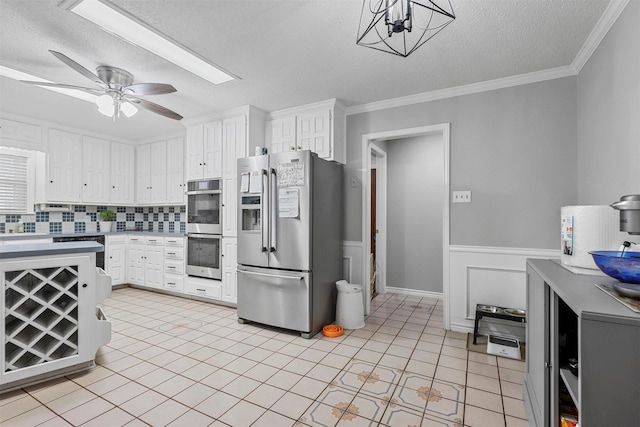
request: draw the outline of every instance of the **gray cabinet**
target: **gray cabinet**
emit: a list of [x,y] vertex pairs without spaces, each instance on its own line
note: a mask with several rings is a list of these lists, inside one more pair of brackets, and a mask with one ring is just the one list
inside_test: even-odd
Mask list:
[[[610,284],[615,281],[607,277],[579,275],[573,274],[552,260],[527,260],[527,349],[524,394],[530,425],[541,426],[560,426],[560,394],[568,394],[577,411],[581,427],[606,426],[640,426],[640,408],[637,401],[640,391],[640,315],[627,308],[597,288],[596,283]],[[566,358],[577,355],[579,370],[577,377],[569,371]]]

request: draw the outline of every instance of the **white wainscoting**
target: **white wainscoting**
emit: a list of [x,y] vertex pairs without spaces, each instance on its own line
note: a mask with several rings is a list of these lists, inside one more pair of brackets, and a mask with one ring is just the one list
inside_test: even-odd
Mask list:
[[[450,329],[459,332],[473,332],[476,304],[485,304],[520,309],[526,309],[526,258],[560,258],[560,250],[544,250],[538,249],[465,246],[452,246],[450,251],[449,300],[444,302],[448,305],[450,316]],[[480,324],[479,332],[486,335],[490,332],[513,336],[524,341],[524,325],[518,323],[489,318],[483,318]]]
[[363,269],[362,258],[362,242],[354,241],[343,241],[343,278],[350,283],[358,284],[362,284],[362,273]]

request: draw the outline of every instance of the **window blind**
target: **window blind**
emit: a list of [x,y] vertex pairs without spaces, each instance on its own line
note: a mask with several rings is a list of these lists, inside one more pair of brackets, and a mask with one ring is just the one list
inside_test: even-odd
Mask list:
[[28,206],[28,157],[9,154],[0,152],[0,212],[7,213],[26,213],[29,211]]

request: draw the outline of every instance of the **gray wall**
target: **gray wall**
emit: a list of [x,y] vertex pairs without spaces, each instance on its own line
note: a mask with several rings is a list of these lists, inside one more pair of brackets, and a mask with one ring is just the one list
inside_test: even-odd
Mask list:
[[400,287],[433,292],[442,292],[443,272],[442,224],[443,220],[443,144],[441,135],[431,135],[411,138],[395,139],[387,142],[387,271],[387,286]]
[[626,194],[640,194],[640,1],[631,1],[596,50],[578,76],[578,187],[580,204],[609,204]]
[[[577,77],[568,77],[559,79],[367,113],[347,116],[347,163],[344,175],[361,177],[362,165],[362,135],[371,133],[451,122],[450,181],[452,190],[472,190],[472,204],[452,204],[450,212],[451,244],[456,245],[539,248],[557,248],[561,206],[577,204],[577,130],[576,105]],[[351,188],[345,179],[345,240],[361,241],[362,187]]]

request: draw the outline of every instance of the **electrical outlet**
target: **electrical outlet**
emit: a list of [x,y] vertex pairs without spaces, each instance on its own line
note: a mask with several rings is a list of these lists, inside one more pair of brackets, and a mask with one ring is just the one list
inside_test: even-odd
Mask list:
[[356,188],[358,186],[358,182],[357,177],[353,176],[352,176],[350,180],[350,187],[352,188]]
[[455,203],[470,203],[471,201],[471,191],[453,191],[452,198],[452,202]]

